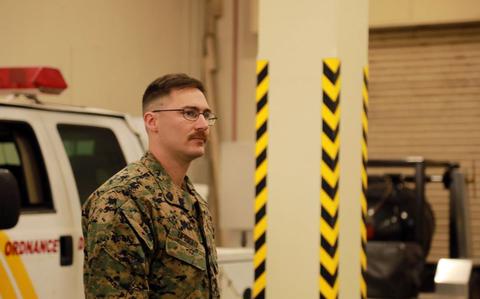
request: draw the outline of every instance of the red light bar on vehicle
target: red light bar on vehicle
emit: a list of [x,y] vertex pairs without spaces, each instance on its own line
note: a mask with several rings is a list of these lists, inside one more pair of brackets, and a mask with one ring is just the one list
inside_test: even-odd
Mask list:
[[0,68],[0,92],[4,93],[23,94],[35,94],[39,92],[50,94],[59,94],[68,87],[61,73],[58,69],[46,67],[16,67],[14,68]]

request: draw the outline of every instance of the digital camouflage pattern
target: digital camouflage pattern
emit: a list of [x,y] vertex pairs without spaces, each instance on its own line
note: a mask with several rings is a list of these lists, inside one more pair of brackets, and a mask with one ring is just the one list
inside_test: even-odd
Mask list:
[[85,242],[84,281],[86,298],[111,297],[138,298],[219,298],[218,279],[218,268],[212,220],[206,203],[194,189],[187,177],[182,190],[174,185],[171,179],[152,155],[147,153],[137,162],[130,164],[111,178],[91,195],[83,206],[82,217],[82,226]]

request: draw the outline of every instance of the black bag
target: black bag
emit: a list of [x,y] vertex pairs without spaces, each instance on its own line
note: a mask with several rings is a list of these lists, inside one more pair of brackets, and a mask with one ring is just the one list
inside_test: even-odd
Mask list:
[[415,298],[418,294],[421,283],[421,277],[425,261],[424,253],[421,247],[418,243],[406,242],[395,242],[369,241],[366,246],[367,260],[367,265],[366,280],[368,288],[367,293],[368,298]]

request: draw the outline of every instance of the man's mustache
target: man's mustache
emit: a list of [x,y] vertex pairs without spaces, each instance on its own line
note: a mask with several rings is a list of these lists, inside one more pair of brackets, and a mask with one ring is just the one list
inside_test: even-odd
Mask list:
[[207,141],[207,137],[208,138],[206,133],[202,131],[202,132],[193,133],[193,134],[189,136],[189,140],[192,139],[201,139],[205,141]]

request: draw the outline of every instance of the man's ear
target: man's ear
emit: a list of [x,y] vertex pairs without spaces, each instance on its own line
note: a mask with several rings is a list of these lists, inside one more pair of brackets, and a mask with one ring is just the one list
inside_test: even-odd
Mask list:
[[154,114],[155,113],[150,112],[146,112],[144,115],[144,121],[147,132],[158,132],[157,119]]

